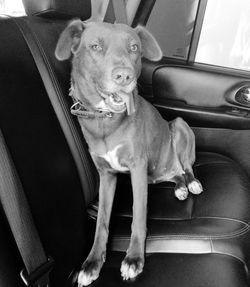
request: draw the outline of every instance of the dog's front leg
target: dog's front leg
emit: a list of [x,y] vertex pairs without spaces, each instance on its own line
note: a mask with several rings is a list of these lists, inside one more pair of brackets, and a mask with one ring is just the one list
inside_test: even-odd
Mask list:
[[108,232],[110,217],[113,201],[116,185],[117,178],[116,175],[109,172],[100,172],[99,204],[95,235],[94,243],[90,252],[87,258],[83,264],[79,273],[78,278],[78,287],[85,286],[90,284],[98,278],[102,266],[105,261],[106,253],[106,246],[108,238]]
[[121,275],[124,280],[128,280],[133,279],[142,272],[144,264],[145,241],[146,237],[146,228],[147,206],[147,190],[148,186],[147,179],[147,166],[145,161],[134,167],[131,171],[131,177],[133,192],[133,212],[132,231],[130,243],[126,256],[122,263],[121,268]]

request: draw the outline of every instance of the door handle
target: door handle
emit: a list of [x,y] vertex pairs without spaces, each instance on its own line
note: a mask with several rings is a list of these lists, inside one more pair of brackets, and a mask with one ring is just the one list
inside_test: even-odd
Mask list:
[[250,86],[245,86],[238,90],[235,96],[235,101],[242,105],[249,106],[250,106]]

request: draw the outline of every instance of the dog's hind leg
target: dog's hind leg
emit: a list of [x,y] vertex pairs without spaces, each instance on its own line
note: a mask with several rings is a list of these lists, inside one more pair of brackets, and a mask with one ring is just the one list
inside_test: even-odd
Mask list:
[[87,258],[83,264],[79,273],[78,278],[78,287],[86,286],[90,284],[98,278],[100,271],[105,260],[106,254],[106,247],[108,236],[108,232],[110,217],[113,201],[116,185],[117,177],[113,174],[107,171],[107,172],[100,173],[99,204],[95,236],[94,243],[90,252]]
[[200,194],[203,190],[202,186],[198,179],[195,178],[192,167],[195,161],[195,135],[191,129],[183,119],[177,118],[176,120],[172,121],[170,125],[173,137],[173,141],[175,145],[177,155],[180,163],[185,173],[184,175],[185,179],[186,185],[191,193],[196,194]]
[[199,180],[194,177],[193,171],[191,167],[185,170],[185,177],[188,189],[192,194],[196,194],[196,195],[200,194],[203,190],[203,188]]
[[133,190],[133,212],[132,231],[131,238],[127,254],[123,261],[121,265],[121,275],[124,280],[130,280],[135,278],[139,274],[143,271],[144,261],[145,242],[146,236],[146,227],[147,205],[147,185],[148,187],[147,178],[147,167],[145,163],[140,163],[131,169],[131,178]]

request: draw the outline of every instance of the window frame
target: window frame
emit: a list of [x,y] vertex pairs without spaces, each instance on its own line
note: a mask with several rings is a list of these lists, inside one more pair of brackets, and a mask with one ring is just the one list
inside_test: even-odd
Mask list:
[[[223,66],[215,65],[204,63],[196,62],[195,59],[199,43],[199,41],[202,29],[206,11],[208,0],[199,0],[192,34],[189,49],[187,56],[187,59],[180,59],[172,57],[166,56],[163,57],[162,63],[170,63],[185,64],[194,65],[198,67],[212,71],[220,72],[224,72],[228,74],[233,74],[237,73],[238,75],[245,76],[249,77],[250,73],[250,70],[246,70],[242,69]],[[133,21],[132,26],[133,27],[137,26],[138,24],[146,26],[148,20],[150,16],[152,10],[156,1],[157,0],[141,0],[140,4],[138,8]]]
[[[207,2],[209,0],[199,0],[199,1],[195,18],[192,35],[191,38],[189,50],[187,54],[187,58],[185,59],[171,57],[165,56],[163,57],[166,59],[176,60],[177,62],[188,63],[194,63],[196,52],[198,45],[202,27],[203,22],[205,14]],[[132,27],[136,27],[137,25],[141,25],[146,26],[148,20],[150,16],[156,1],[157,0],[141,0],[133,21],[132,23]]]
[[200,37],[206,10],[208,0],[199,0],[197,11],[194,24],[193,31],[190,44],[189,50],[187,58],[187,62],[190,63],[196,63],[195,60],[196,54],[198,47]]

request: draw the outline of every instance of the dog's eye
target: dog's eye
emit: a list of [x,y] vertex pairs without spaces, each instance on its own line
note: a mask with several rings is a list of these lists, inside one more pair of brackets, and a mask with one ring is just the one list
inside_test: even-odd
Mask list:
[[97,44],[94,44],[90,46],[92,50],[97,51],[102,51],[102,47],[101,46]]
[[138,50],[138,45],[137,44],[133,44],[130,46],[130,50],[133,52],[137,52]]

